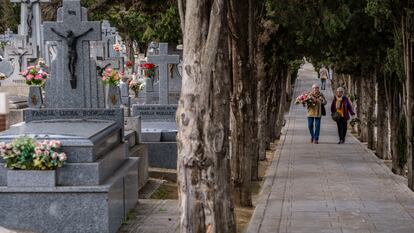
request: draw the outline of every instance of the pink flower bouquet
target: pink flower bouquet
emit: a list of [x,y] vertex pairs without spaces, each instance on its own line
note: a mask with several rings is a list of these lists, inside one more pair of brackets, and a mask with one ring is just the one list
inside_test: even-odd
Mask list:
[[300,104],[310,106],[315,106],[317,102],[317,99],[309,93],[305,93],[297,97],[295,102],[296,104]]
[[26,84],[31,85],[39,85],[37,86],[43,85],[49,74],[41,69],[40,67],[36,66],[31,66],[27,68],[27,70],[20,73],[25,79],[26,80]]

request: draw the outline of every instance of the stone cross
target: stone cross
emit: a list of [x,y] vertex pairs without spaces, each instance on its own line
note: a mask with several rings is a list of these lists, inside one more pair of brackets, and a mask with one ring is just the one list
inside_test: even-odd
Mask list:
[[11,0],[11,2],[17,3],[21,3],[20,17],[19,34],[23,35],[27,35],[29,40],[33,44],[37,46],[36,52],[43,52],[42,34],[41,27],[42,21],[41,14],[40,3],[46,3],[51,1],[49,0]]
[[159,43],[159,54],[157,55],[152,55],[148,56],[148,62],[150,62],[158,65],[159,69],[159,104],[168,104],[169,100],[169,83],[168,74],[168,64],[177,64],[180,62],[179,57],[179,55],[168,55],[168,43]]
[[96,103],[92,103],[96,96],[95,90],[97,80],[91,80],[91,73],[96,71],[91,70],[90,59],[90,50],[89,41],[94,40],[101,40],[101,27],[100,22],[91,21],[87,21],[86,9],[81,7],[80,0],[63,0],[63,5],[58,11],[58,18],[57,22],[44,22],[43,26],[44,38],[45,41],[54,41],[58,42],[58,54],[52,65],[53,80],[48,81],[46,88],[50,88],[49,93],[46,89],[46,94],[51,96],[45,100],[56,97],[52,95],[64,95],[65,100],[54,101],[50,100],[49,107],[79,107],[84,108],[96,106]]
[[13,39],[12,45],[8,46],[6,46],[5,50],[6,58],[13,61],[15,68],[15,74],[25,70],[28,66],[28,60],[32,60],[37,58],[34,47],[27,45],[25,40],[25,36],[20,36],[16,35]]
[[103,20],[102,25],[102,40],[104,44],[104,58],[111,58],[116,57],[116,53],[113,48],[113,46],[116,42],[116,29],[115,27],[111,27],[109,21],[105,20]]
[[25,81],[23,77],[21,75],[20,77],[20,72],[26,70],[29,65],[29,61],[31,60],[35,60],[37,57],[34,52],[34,48],[32,47],[21,48],[17,48],[13,46],[6,46],[5,50],[6,56],[6,60],[11,62],[11,63],[13,67],[13,71],[9,78],[1,82],[3,86],[16,85],[23,85]]

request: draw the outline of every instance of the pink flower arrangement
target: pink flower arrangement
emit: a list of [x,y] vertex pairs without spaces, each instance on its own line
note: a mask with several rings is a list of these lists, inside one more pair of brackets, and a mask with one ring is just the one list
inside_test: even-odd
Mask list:
[[6,163],[6,167],[11,169],[32,170],[52,170],[63,166],[63,164],[67,159],[67,155],[63,152],[61,152],[61,142],[56,140],[37,142],[31,138],[25,137],[21,137],[16,139],[10,143],[0,143],[0,156],[4,159]]
[[115,86],[119,84],[120,81],[122,76],[125,75],[121,72],[118,72],[116,69],[108,68],[102,73],[102,77],[100,77],[103,83],[111,86]]
[[116,52],[120,52],[121,50],[121,45],[119,43],[115,43],[113,46],[114,51]]
[[317,98],[316,98],[310,93],[305,93],[297,97],[295,103],[297,104],[301,104],[309,106],[315,106],[317,102]]
[[21,75],[25,78],[26,82],[26,84],[31,85],[43,85],[49,74],[41,69],[41,67],[37,66],[29,66],[26,71],[21,72],[20,75]]

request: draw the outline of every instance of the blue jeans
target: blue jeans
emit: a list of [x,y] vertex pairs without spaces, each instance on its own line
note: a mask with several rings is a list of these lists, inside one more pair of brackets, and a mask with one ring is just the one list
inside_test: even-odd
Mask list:
[[321,79],[321,90],[325,90],[326,88],[326,79]]
[[308,117],[308,126],[311,136],[312,140],[319,140],[320,129],[320,125],[321,119],[320,117]]

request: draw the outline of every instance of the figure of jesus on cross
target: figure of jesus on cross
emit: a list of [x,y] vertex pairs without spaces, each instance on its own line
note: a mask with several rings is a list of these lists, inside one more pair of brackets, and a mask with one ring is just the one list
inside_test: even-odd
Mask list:
[[66,41],[68,48],[68,68],[71,75],[70,81],[72,89],[76,89],[76,67],[77,59],[78,57],[76,47],[77,49],[77,42],[79,38],[87,34],[93,30],[93,28],[89,28],[88,30],[84,32],[79,35],[75,35],[73,31],[70,30],[66,31],[66,36],[52,28],[50,30],[60,37],[65,41]]

